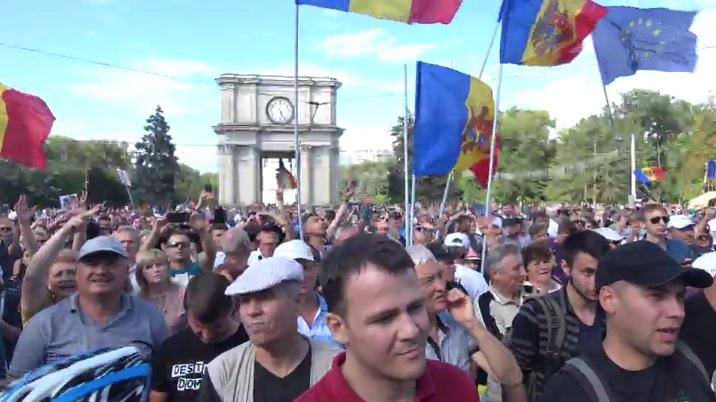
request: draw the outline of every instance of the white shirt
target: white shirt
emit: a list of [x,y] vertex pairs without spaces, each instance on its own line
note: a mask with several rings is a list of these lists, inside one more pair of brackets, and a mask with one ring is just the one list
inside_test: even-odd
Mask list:
[[226,255],[225,254],[223,251],[218,251],[216,254],[214,264],[214,269],[215,269],[222,264],[225,260]]
[[465,266],[456,264],[456,268],[455,275],[460,284],[467,290],[469,297],[473,300],[480,296],[488,290],[488,285],[482,274]]

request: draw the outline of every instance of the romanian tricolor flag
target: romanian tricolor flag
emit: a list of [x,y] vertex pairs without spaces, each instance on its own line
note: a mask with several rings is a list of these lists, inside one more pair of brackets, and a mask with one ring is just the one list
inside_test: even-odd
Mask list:
[[44,144],[50,133],[55,118],[44,101],[38,97],[22,93],[0,84],[0,158],[31,167],[43,170],[47,168],[47,159],[44,149]]
[[656,166],[646,167],[639,169],[637,169],[634,173],[638,181],[647,186],[655,182],[661,182],[665,180],[665,172],[663,168]]
[[598,21],[607,15],[608,9],[589,0],[504,0],[502,12],[502,31],[500,57],[501,63],[520,64],[534,66],[552,66],[569,63],[581,52],[583,40],[594,30]]
[[449,24],[453,19],[463,0],[295,0],[298,5],[310,5],[337,10],[362,14],[382,19],[393,20],[410,24],[414,23],[421,24],[431,24],[436,23]]
[[[489,175],[490,148],[495,110],[492,89],[478,79],[445,67],[419,62],[417,74],[416,119],[414,134],[414,172],[416,176],[446,175],[453,170],[460,172],[469,169],[483,188],[487,186]],[[495,155],[495,173],[499,157],[499,139]]]
[[277,170],[276,178],[277,178],[278,187],[282,189],[297,189],[297,183],[295,177],[285,167],[282,159],[279,159],[279,166]]

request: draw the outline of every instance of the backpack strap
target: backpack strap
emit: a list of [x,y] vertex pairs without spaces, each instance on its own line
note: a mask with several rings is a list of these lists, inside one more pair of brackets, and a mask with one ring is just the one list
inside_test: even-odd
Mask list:
[[553,362],[559,362],[561,359],[561,354],[566,337],[567,327],[565,312],[558,302],[548,295],[543,297],[539,297],[535,299],[542,309],[545,315],[547,338],[547,343],[544,351],[549,360]]
[[708,385],[711,383],[711,379],[708,374],[703,364],[693,351],[687,344],[682,341],[678,341],[676,345],[676,354],[684,357],[698,372]]
[[588,362],[585,358],[576,357],[576,358],[569,359],[565,365],[565,369],[577,375],[576,378],[579,383],[587,394],[591,396],[593,402],[610,402],[611,400],[610,395],[604,383],[599,376],[590,366]]

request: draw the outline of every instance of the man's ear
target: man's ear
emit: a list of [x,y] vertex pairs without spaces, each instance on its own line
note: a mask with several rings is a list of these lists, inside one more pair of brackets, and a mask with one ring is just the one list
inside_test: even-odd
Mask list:
[[567,263],[566,260],[562,259],[560,263],[561,268],[567,277],[571,277],[571,269]]
[[327,325],[335,341],[343,345],[348,345],[350,339],[348,330],[347,325],[342,317],[337,314],[329,312],[326,317]]
[[609,286],[605,286],[600,289],[598,297],[599,297],[599,302],[604,311],[608,314],[614,314],[617,309],[618,304],[618,296],[616,288]]

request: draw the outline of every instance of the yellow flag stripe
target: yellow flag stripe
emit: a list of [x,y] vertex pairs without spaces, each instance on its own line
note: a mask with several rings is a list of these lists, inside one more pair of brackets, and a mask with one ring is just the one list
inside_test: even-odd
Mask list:
[[[468,121],[467,126],[476,117],[483,121],[487,121],[492,122],[495,114],[494,109],[494,103],[492,90],[489,86],[475,77],[471,77],[470,82],[470,90],[466,102],[466,107],[468,110]],[[475,132],[476,138],[472,139],[474,146],[464,147],[460,154],[460,156],[454,170],[459,172],[468,169],[473,165],[482,159],[489,156],[489,151],[485,152],[482,148],[485,144],[479,143],[479,132]],[[471,127],[466,126],[465,131],[471,131]],[[491,131],[491,123],[489,127]]]
[[1,84],[0,85],[0,153],[2,150],[2,146],[3,146],[8,124],[9,120],[9,116],[8,116],[6,104],[3,98],[4,91],[11,89]]
[[410,21],[413,0],[350,0],[350,11],[353,12],[371,16],[378,18],[406,22]]

